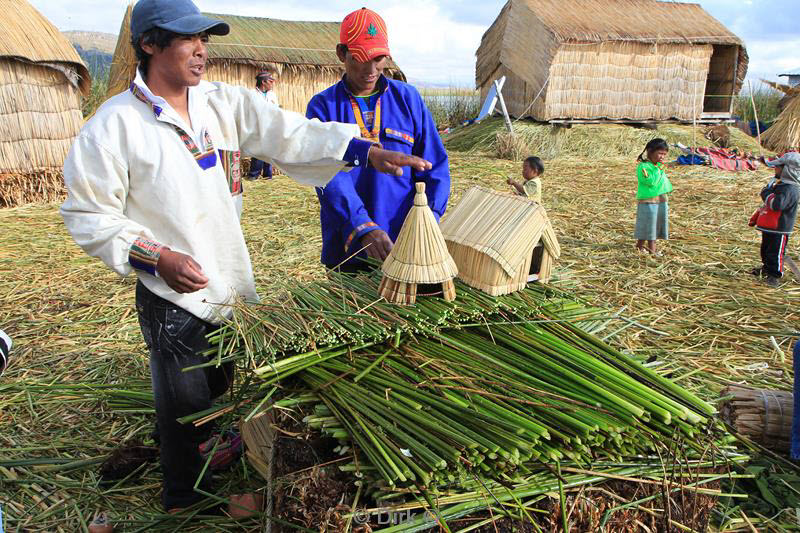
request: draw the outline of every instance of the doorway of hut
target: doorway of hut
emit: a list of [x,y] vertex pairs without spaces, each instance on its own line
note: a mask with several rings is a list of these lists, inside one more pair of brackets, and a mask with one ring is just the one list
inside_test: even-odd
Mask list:
[[709,118],[729,118],[733,108],[733,100],[736,83],[736,76],[738,68],[739,45],[713,45],[713,49],[707,77],[703,107],[703,116]]

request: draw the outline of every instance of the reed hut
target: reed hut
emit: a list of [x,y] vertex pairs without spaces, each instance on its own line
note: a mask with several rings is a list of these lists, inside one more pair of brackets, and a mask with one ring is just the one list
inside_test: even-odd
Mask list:
[[775,152],[796,151],[800,150],[800,96],[795,95],[789,99],[789,101],[785,108],[778,116],[774,123],[767,131],[762,134],[762,145],[766,148]]
[[510,115],[554,122],[608,121],[631,122],[675,120],[717,121],[730,118],[734,102],[747,72],[748,56],[742,41],[696,4],[639,0],[509,0],[484,35],[477,51],[476,84],[485,98],[494,80],[505,74],[504,98]]
[[[450,253],[457,266],[459,278],[469,285],[494,296],[506,294],[524,289],[532,269],[537,274],[540,282],[547,283],[551,277],[553,264],[560,256],[560,247],[552,226],[543,207],[525,197],[503,193],[480,187],[474,187],[467,191],[458,204],[448,212],[441,224],[441,230]],[[531,269],[534,250],[541,242],[542,248],[538,264]]]
[[[305,113],[307,104],[314,95],[339,81],[344,71],[335,51],[339,38],[339,22],[318,22],[292,21],[211,13],[206,13],[207,16],[222,20],[230,25],[231,32],[225,36],[213,36],[208,45],[209,58],[205,79],[254,88],[256,75],[261,70],[272,68],[279,74],[275,89],[280,105],[285,109]],[[127,89],[134,76],[136,63],[135,55],[131,45],[130,18],[133,4],[130,4],[123,20],[111,68],[108,93],[109,97]],[[386,72],[388,76],[405,81],[405,77],[396,64],[390,62]]]
[[4,28],[0,36],[0,207],[14,206],[33,201],[49,201],[59,198],[63,190],[62,166],[73,140],[82,125],[81,97],[89,92],[91,83],[88,70],[71,44],[53,25],[25,0],[0,0],[0,27]]

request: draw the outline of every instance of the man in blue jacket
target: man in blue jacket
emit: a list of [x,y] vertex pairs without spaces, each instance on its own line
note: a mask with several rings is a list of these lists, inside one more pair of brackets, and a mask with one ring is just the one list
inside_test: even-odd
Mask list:
[[362,8],[348,15],[341,25],[337,55],[344,64],[345,74],[341,81],[313,97],[307,108],[307,117],[321,120],[359,124],[362,137],[381,144],[384,148],[421,157],[432,163],[432,169],[422,172],[405,169],[402,177],[394,178],[380,173],[372,167],[362,167],[347,173],[341,172],[323,188],[318,188],[323,245],[321,261],[329,268],[341,267],[343,271],[353,272],[367,267],[362,258],[366,256],[382,261],[389,253],[413,202],[414,182],[425,181],[430,208],[438,219],[446,210],[450,189],[450,179],[448,158],[432,117],[416,89],[405,83],[387,78],[383,73],[390,56],[385,23],[379,15],[368,9]]

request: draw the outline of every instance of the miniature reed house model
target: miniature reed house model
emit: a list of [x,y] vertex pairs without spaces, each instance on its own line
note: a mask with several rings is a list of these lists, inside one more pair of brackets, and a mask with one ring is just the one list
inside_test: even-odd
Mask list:
[[531,274],[536,274],[540,282],[546,283],[550,278],[554,261],[560,257],[560,247],[544,208],[540,205],[522,196],[514,196],[480,187],[472,187],[442,221],[441,229],[451,255],[459,270],[459,278],[469,285],[494,296],[506,294],[524,289]]
[[411,305],[415,303],[419,285],[441,285],[441,294],[446,301],[454,301],[456,293],[453,279],[458,273],[456,265],[448,252],[447,246],[425,195],[425,183],[415,183],[416,192],[413,205],[406,218],[392,250],[382,266],[383,277],[378,292],[388,301],[400,304]]

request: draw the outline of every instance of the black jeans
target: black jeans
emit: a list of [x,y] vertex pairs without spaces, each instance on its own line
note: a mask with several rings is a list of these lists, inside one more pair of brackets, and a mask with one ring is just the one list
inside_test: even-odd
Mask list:
[[251,158],[250,169],[248,175],[249,178],[258,178],[262,176],[262,175],[267,178],[272,178],[273,174],[272,169],[272,165],[263,161],[259,160],[255,158]]
[[783,266],[784,256],[789,235],[762,231],[761,256],[763,267],[763,271],[767,276],[780,278],[783,274]]
[[[205,462],[197,446],[209,438],[212,428],[208,423],[196,428],[193,423],[181,424],[176,419],[210,408],[213,399],[223,394],[232,383],[233,367],[231,363],[183,372],[184,368],[209,362],[209,357],[201,354],[210,347],[206,336],[218,327],[199,319],[176,305],[152,293],[139,280],[136,287],[136,307],[143,337],[150,351],[150,367],[160,445],[160,457],[163,474],[162,502],[167,510],[188,506],[202,499],[202,495],[193,489]],[[199,487],[205,491],[210,491],[210,476],[207,472]]]

